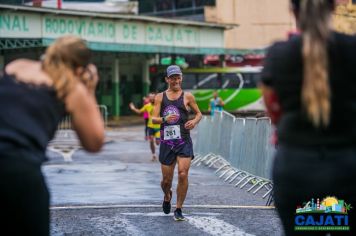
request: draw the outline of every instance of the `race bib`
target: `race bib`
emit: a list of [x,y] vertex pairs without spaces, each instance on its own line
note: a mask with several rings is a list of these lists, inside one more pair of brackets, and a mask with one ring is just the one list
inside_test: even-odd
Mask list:
[[164,129],[164,140],[168,140],[179,139],[181,138],[180,127],[179,125],[172,125],[170,126],[165,126]]

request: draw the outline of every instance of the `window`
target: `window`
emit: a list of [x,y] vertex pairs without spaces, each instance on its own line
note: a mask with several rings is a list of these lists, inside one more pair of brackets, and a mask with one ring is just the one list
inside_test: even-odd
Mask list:
[[170,0],[160,0],[162,1],[157,1],[156,3],[156,7],[157,11],[169,11],[173,9],[173,2]]
[[161,77],[161,81],[162,82],[158,83],[157,88],[155,91],[156,92],[162,92],[166,90],[167,88],[168,90],[168,86],[165,80],[165,76],[163,76]]
[[203,0],[195,0],[195,6],[198,7],[204,6],[205,1]]
[[64,2],[85,2],[83,3],[88,2],[103,2],[106,0],[61,0]]
[[99,65],[101,66],[98,66],[98,73],[100,74],[100,78],[97,91],[99,91],[104,95],[108,95],[112,93],[112,86],[113,88],[112,80],[113,72],[111,67],[103,65],[104,66]]
[[139,12],[141,13],[154,12],[154,1],[150,0],[141,0],[139,3]]
[[219,85],[218,78],[218,74],[216,73],[205,73],[201,74],[198,74],[198,82],[196,86],[193,88],[198,89],[216,89],[220,87]]
[[243,78],[244,83],[243,88],[256,88],[258,83],[259,82],[261,77],[261,73],[241,73],[241,75]]
[[184,74],[183,77],[182,85],[182,89],[193,89],[197,82],[196,78],[196,74]]
[[234,89],[238,88],[240,84],[240,80],[237,75],[236,73],[225,73],[227,74],[222,74],[222,89],[227,89],[234,88]]
[[192,0],[176,0],[176,7],[177,9],[186,8],[191,8],[192,6]]
[[28,0],[23,2],[23,0],[4,0],[0,2],[2,3],[0,4],[9,4],[16,5],[20,5],[24,3],[26,3],[33,2]]
[[204,5],[209,6],[215,6],[216,4],[216,0],[202,0],[204,3]]

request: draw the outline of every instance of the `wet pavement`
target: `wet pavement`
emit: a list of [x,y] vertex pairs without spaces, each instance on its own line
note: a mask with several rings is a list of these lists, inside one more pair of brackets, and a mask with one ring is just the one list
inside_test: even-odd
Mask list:
[[174,222],[172,214],[166,215],[157,208],[117,208],[113,207],[102,209],[78,209],[52,210],[52,217],[53,221],[52,228],[52,235],[153,235],[235,235],[239,236],[246,235],[259,235],[263,236],[274,235],[281,235],[280,230],[279,221],[272,210],[250,209],[215,209],[187,208],[184,210],[187,221],[181,222]]
[[[143,138],[143,126],[134,126],[107,132],[107,142],[102,151],[96,154],[91,154],[81,150],[76,151],[70,159],[64,157],[57,152],[47,151],[50,159],[43,167],[51,193],[52,235],[250,235],[281,235],[281,228],[279,220],[274,209],[264,207],[266,200],[261,197],[262,193],[254,195],[224,182],[214,174],[214,169],[193,166],[190,171],[189,179],[190,183],[184,211],[189,219],[185,222],[174,222],[171,215],[163,215],[160,207],[163,196],[160,187],[161,174],[159,163],[150,161],[151,157],[148,144]],[[177,176],[174,177],[173,192],[176,188]],[[176,200],[175,195],[172,200],[173,209]]]

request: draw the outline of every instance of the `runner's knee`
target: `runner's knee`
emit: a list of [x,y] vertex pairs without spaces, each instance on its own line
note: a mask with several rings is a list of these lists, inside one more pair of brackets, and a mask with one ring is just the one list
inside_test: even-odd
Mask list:
[[173,180],[173,176],[169,174],[163,174],[162,179],[162,184],[171,184]]
[[178,177],[179,181],[185,181],[188,177],[188,171],[184,170],[180,170],[178,173]]
[[166,179],[164,176],[161,182],[162,185],[165,186],[171,186],[172,182],[172,178],[168,178],[168,176]]

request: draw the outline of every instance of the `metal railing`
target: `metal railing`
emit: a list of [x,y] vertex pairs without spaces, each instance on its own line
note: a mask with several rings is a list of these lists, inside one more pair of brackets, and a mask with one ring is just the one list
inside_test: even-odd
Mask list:
[[105,128],[107,126],[108,118],[108,110],[106,105],[98,105],[98,107],[100,111],[100,114],[101,112],[103,119]]
[[[222,112],[216,112],[213,117],[208,116],[204,116],[199,125],[195,147],[196,157],[192,163],[197,166],[204,164],[207,166],[216,168],[215,173],[226,182],[233,184],[235,187],[246,188],[248,192],[255,194],[263,190],[265,191],[262,197],[272,196],[273,185],[270,179],[271,173],[271,169],[275,148],[270,142],[270,138],[273,132],[273,129],[269,118],[237,118],[224,111]],[[270,204],[270,198],[267,203]]]
[[[63,117],[58,126],[58,130],[71,130],[73,129],[72,126],[71,116],[70,115],[66,115],[68,116]],[[108,118],[108,114],[107,107],[104,105],[98,105],[98,109],[99,109],[102,116],[104,123],[105,128],[107,126]]]
[[[48,150],[59,154],[63,157],[65,162],[72,162],[72,156],[77,150],[81,149],[81,145],[79,140],[75,132],[72,128],[72,124],[71,117],[68,115],[63,118],[59,124],[54,139],[50,141],[48,146]],[[104,123],[105,127],[107,126],[108,114],[106,105],[99,105],[98,108],[103,118]]]

